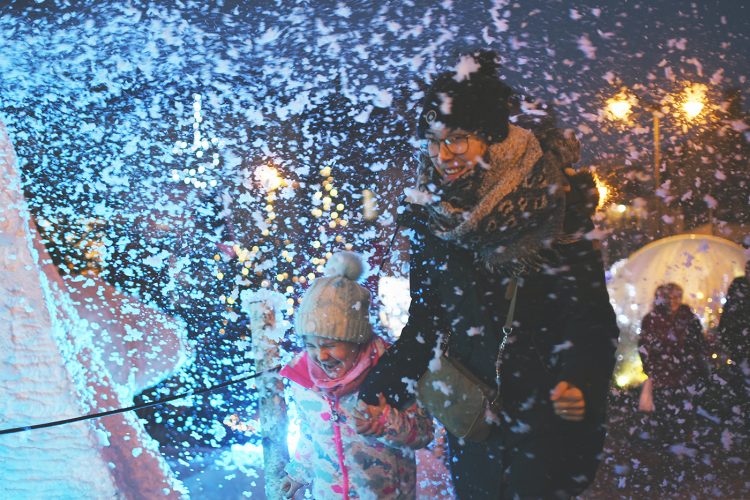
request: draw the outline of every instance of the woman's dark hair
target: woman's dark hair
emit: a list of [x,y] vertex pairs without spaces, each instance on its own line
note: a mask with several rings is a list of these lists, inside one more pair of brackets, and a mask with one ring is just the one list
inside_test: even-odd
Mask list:
[[673,282],[669,282],[658,286],[654,293],[654,297],[653,308],[666,307],[666,304],[662,301],[667,300],[676,294],[683,295],[683,290],[681,286]]
[[490,143],[500,142],[507,137],[511,104],[509,100],[513,93],[513,89],[500,79],[498,75],[499,64],[497,53],[489,50],[480,50],[461,56],[457,65],[451,70],[438,74],[428,89],[422,102],[422,112],[417,123],[417,136],[423,139],[432,122],[440,122],[450,128],[458,128],[481,135]]

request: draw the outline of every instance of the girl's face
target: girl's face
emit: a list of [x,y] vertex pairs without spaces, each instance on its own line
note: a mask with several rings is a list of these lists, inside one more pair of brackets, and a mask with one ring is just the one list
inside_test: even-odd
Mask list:
[[447,128],[436,122],[426,133],[423,149],[429,156],[435,169],[439,174],[444,184],[450,183],[472,172],[487,152],[488,144],[482,137],[464,130]]
[[322,369],[328,377],[333,379],[343,377],[354,365],[361,348],[360,344],[349,342],[339,341],[321,337],[309,335],[304,337],[305,348],[312,361]]

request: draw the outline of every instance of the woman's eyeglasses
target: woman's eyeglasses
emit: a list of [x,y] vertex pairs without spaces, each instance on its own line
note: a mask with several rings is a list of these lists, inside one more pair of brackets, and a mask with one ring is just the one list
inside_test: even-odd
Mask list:
[[467,152],[469,148],[469,139],[472,138],[478,139],[478,137],[471,135],[453,135],[441,140],[439,139],[427,139],[423,141],[420,146],[420,151],[432,158],[437,158],[440,153],[440,144],[443,143],[448,151],[454,155],[461,155]]

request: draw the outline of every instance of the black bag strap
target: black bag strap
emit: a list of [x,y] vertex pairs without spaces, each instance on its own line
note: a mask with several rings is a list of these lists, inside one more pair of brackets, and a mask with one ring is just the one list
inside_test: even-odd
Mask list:
[[499,343],[495,366],[497,391],[495,397],[491,403],[491,408],[498,408],[501,392],[502,359],[508,339],[513,330],[513,321],[517,302],[518,284],[518,277],[512,277],[506,291],[506,297],[510,296],[510,303],[504,326],[502,328],[502,336]]

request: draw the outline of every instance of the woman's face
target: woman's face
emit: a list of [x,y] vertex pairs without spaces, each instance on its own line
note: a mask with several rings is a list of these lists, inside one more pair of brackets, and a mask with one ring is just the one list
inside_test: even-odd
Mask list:
[[677,311],[682,303],[683,294],[681,290],[674,289],[670,290],[669,297],[669,302],[670,308],[673,313]]
[[448,184],[474,171],[477,165],[482,159],[487,151],[488,144],[482,137],[462,129],[453,129],[444,127],[437,121],[425,134],[424,150],[429,155],[433,165],[444,184]]
[[676,312],[682,303],[682,291],[679,289],[674,289],[667,287],[660,287],[656,292],[656,298],[655,303],[669,309],[672,313]]
[[350,342],[338,341],[326,338],[309,335],[304,337],[305,348],[312,361],[322,369],[327,376],[333,379],[339,378],[346,374],[354,365],[361,348],[360,344]]

